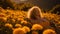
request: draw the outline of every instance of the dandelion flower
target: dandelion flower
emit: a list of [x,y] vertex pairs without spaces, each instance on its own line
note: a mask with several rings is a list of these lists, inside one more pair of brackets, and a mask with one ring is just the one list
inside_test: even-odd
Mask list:
[[22,27],[22,25],[20,24],[15,24],[15,27]]
[[26,34],[28,32],[30,32],[30,28],[26,26],[25,26],[21,29],[25,30]]
[[46,29],[48,30],[44,30],[43,33],[44,34],[56,34],[56,32],[55,31],[51,29]]
[[8,27],[12,28],[13,27],[12,24],[6,23],[5,26]]
[[25,34],[25,31],[21,28],[17,28],[13,30],[13,34]]
[[21,23],[22,24],[27,24],[28,22],[23,20]]
[[44,27],[38,24],[35,24],[33,25],[31,30],[42,30],[43,28]]
[[5,22],[7,21],[7,18],[5,17],[0,17],[0,21]]

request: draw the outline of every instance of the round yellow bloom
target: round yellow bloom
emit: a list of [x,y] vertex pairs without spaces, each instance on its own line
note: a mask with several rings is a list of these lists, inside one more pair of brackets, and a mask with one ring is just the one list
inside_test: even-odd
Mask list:
[[5,17],[0,17],[0,20],[4,22],[8,21],[7,20],[7,18]]
[[15,27],[22,27],[22,25],[20,24],[15,24]]
[[43,28],[44,27],[38,24],[35,24],[33,25],[31,30],[42,30]]
[[51,29],[46,29],[48,30],[44,30],[43,33],[44,34],[56,34],[56,32],[55,31]]
[[5,26],[8,27],[13,28],[12,24],[6,23]]
[[25,30],[26,34],[28,32],[30,32],[30,28],[26,26],[25,26],[21,29]]
[[22,25],[23,23],[26,24],[29,22],[23,20],[22,22],[21,20]]
[[17,28],[13,30],[13,34],[25,34],[25,31],[21,28]]

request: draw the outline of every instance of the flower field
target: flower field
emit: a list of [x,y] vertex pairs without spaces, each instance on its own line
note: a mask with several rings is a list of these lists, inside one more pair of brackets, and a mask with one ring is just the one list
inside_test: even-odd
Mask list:
[[[47,27],[46,29],[42,26],[38,24],[33,24],[33,26],[27,18],[28,11],[14,10],[8,9],[4,9],[0,7],[0,34],[59,34],[60,32],[60,15],[55,14],[46,12],[47,13],[42,12],[43,17],[46,19],[47,19],[48,22],[53,22],[55,24],[51,24],[51,27]],[[44,25],[45,25],[45,24],[44,23]]]

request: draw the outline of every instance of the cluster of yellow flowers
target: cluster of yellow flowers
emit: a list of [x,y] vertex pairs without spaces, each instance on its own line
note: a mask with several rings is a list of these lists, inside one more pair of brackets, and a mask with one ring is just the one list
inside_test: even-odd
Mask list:
[[[7,27],[12,28],[13,32],[12,30],[13,34],[26,34],[31,31],[32,31],[32,34],[38,34],[37,30],[39,30],[39,31],[44,29],[43,26],[42,26],[38,24],[36,24],[32,25],[32,28],[28,28],[30,27],[23,25],[26,24],[30,23],[24,20],[26,18],[27,14],[28,13],[23,11],[17,10],[6,10],[8,9],[5,10],[1,8],[0,9],[0,23],[2,21],[6,22],[5,23],[4,26]],[[50,20],[51,19],[58,20],[60,19],[58,15],[49,13],[50,14],[46,13],[43,13],[43,16],[48,17],[46,18]],[[51,29],[48,29],[44,30],[42,34],[56,34],[55,30]],[[60,23],[59,21],[57,22]],[[3,23],[4,22],[2,22],[2,23]],[[14,26],[13,27],[13,25],[14,25]]]
[[16,28],[13,30],[13,34],[26,34],[27,32],[31,32],[30,31],[29,27],[25,26],[21,28]]
[[43,13],[43,16],[47,18],[49,20],[55,20],[57,24],[58,23],[60,22],[60,15],[55,14],[46,12],[47,13]]

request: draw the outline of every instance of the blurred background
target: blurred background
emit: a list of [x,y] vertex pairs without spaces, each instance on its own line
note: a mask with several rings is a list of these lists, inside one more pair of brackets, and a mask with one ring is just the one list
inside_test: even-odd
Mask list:
[[2,6],[4,8],[9,7],[7,6],[11,7],[10,3],[11,4],[18,4],[25,3],[29,3],[40,6],[42,8],[45,10],[49,10],[55,6],[60,4],[60,0],[0,0],[0,6]]
[[[4,9],[9,8],[13,9],[17,9],[26,11],[33,6],[39,6],[42,10],[47,11],[49,11],[53,13],[54,12],[55,13],[60,12],[60,0],[0,0],[0,7],[3,7]],[[58,6],[58,7],[57,8],[57,6]],[[54,10],[54,8],[55,8],[55,9]]]

